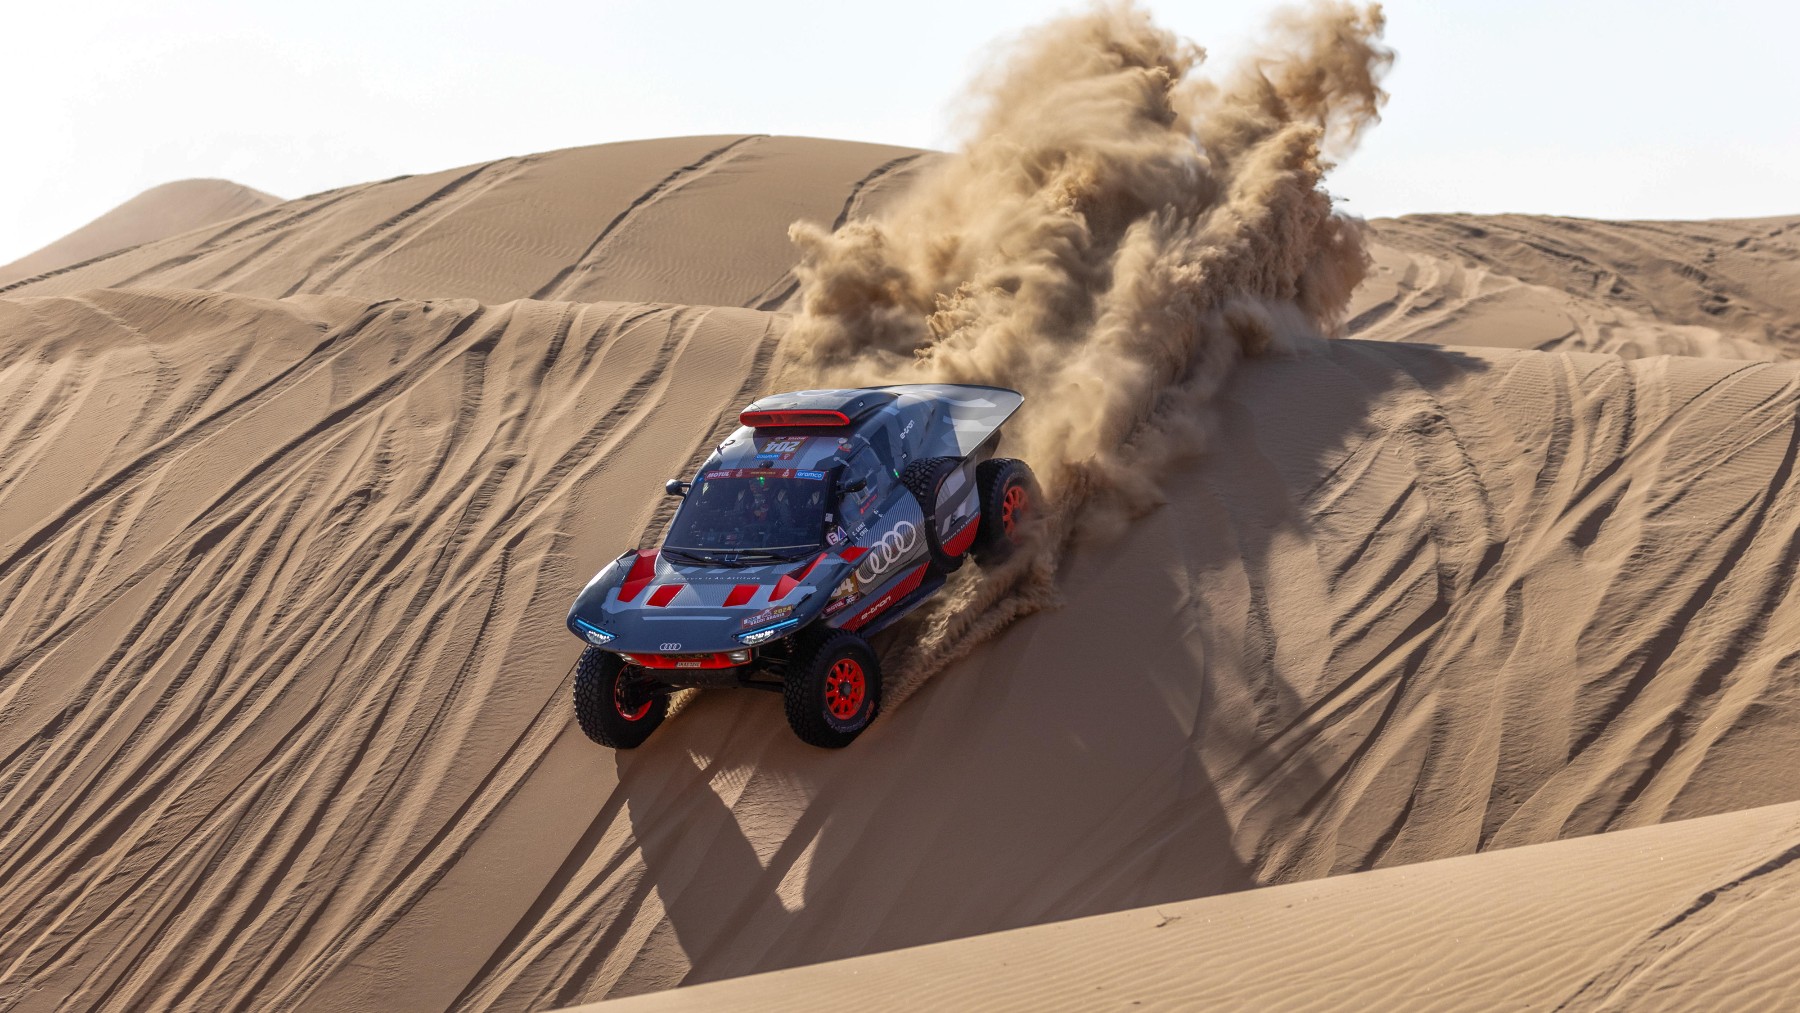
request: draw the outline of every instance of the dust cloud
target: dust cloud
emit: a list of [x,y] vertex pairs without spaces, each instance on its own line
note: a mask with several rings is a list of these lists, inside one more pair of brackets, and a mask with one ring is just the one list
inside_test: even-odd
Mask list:
[[1018,617],[1056,604],[1056,569],[1073,540],[1115,531],[1159,502],[1158,475],[1205,446],[1209,404],[1240,358],[1334,331],[1368,263],[1359,222],[1335,213],[1321,179],[1379,117],[1386,95],[1379,84],[1394,55],[1382,42],[1381,8],[1332,2],[1279,12],[1255,54],[1217,80],[1202,74],[1203,50],[1156,23],[1143,7],[1123,1],[1053,21],[1019,37],[972,87],[973,128],[965,144],[875,220],[853,220],[834,232],[800,222],[789,233],[801,251],[799,309],[785,352],[790,377],[815,386],[965,381],[1014,387],[1028,396],[1002,451],[1034,466],[1048,500],[1030,548],[1002,567],[957,582],[914,620],[914,634],[888,660],[888,704],[896,704],[931,675]]

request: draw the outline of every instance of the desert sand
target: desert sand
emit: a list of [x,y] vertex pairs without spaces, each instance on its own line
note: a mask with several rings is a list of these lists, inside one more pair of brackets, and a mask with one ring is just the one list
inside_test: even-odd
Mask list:
[[[1245,117],[1217,181],[1233,215],[1169,215],[1148,265],[1205,266],[1219,303],[1158,318],[1197,342],[1208,369],[1150,393],[1182,408],[1183,438],[1117,444],[1157,467],[1131,496],[1091,496],[1111,523],[1068,526],[1030,585],[966,566],[944,600],[980,613],[973,624],[913,628],[933,659],[891,645],[900,699],[847,751],[799,744],[769,694],[701,693],[639,750],[615,753],[589,743],[572,721],[567,605],[591,574],[625,548],[654,543],[672,511],[662,480],[689,474],[754,396],[837,376],[828,281],[877,277],[859,305],[935,297],[955,339],[1024,334],[957,300],[1029,291],[1050,274],[938,244],[928,213],[996,218],[984,240],[1012,256],[1012,208],[920,204],[980,160],[878,145],[746,134],[579,147],[332,190],[99,254],[0,287],[0,1009],[549,1009],[624,997],[656,1007],[963,1006],[1503,1007],[1532,1004],[1791,1005],[1796,812],[1800,399],[1800,218],[1656,223],[1451,214],[1346,223],[1316,193],[1318,134]],[[1022,441],[1101,413],[1077,397],[1036,397]],[[1342,313],[1340,337],[1279,311],[1283,300]],[[906,290],[963,258],[986,283]],[[893,357],[897,369],[944,366],[944,343]],[[1149,241],[1123,226],[1064,259]],[[1066,489],[1104,474],[1059,457]],[[876,321],[902,339],[926,310]]]
[[1374,223],[1371,251],[1376,269],[1357,294],[1351,331],[1388,340],[1614,352],[1630,356],[1667,354],[1770,359],[1792,354],[1800,337],[1800,217],[1694,222],[1615,222],[1529,216],[1417,215]]
[[1786,804],[1685,822],[1113,913],[582,1007],[590,1011],[792,1009],[798,995],[817,1008],[861,1007],[872,1001],[895,1008],[1302,1009],[1668,1009],[1783,1008],[1800,987],[1793,964],[1778,954],[1800,886],[1792,866],[1800,851],[1800,806]]
[[912,149],[801,138],[740,135],[662,139],[554,151],[344,188],[291,201],[205,229],[174,236],[0,290],[7,296],[66,294],[98,287],[198,288],[272,297],[312,294],[381,298],[470,298],[493,304],[518,299],[639,301],[774,308],[792,293],[795,252],[786,231],[796,219],[835,223],[878,210],[882,194],[905,182],[927,153]]
[[[602,560],[649,534],[662,514],[659,479],[688,470],[719,424],[766,385],[784,314],[664,303],[418,301],[134,289],[33,297],[30,285],[4,301],[4,632],[4,981],[25,1006],[550,1007],[1118,910],[1788,802],[1800,734],[1792,688],[1796,371],[1782,363],[1340,341],[1243,363],[1221,401],[1218,442],[1169,483],[1166,503],[1116,540],[1078,549],[1059,610],[1023,620],[938,677],[842,755],[798,745],[763,695],[704,695],[640,752],[615,755],[586,743],[569,719],[566,676],[580,647],[560,627],[569,596]],[[667,209],[697,231],[669,248],[756,227]],[[781,273],[754,262],[726,283],[755,300]],[[837,214],[863,175],[815,202]],[[752,176],[728,206],[759,207]]]
[[160,185],[140,194],[66,236],[11,263],[0,266],[0,286],[68,268],[133,247],[185,233],[193,229],[234,218],[279,202],[280,198],[224,179],[188,179]]

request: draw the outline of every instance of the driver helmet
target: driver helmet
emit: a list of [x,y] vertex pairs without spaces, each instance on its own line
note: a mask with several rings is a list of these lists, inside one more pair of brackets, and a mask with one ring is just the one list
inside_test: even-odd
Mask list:
[[765,485],[763,479],[757,478],[750,487],[750,500],[748,506],[748,512],[751,519],[759,523],[768,521],[771,517],[774,505],[774,498],[772,493]]

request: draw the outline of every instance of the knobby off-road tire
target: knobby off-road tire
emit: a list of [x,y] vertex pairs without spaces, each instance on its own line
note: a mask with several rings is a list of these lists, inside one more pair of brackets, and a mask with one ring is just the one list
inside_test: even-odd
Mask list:
[[631,749],[641,745],[666,717],[670,700],[666,693],[647,693],[633,687],[641,674],[616,654],[588,647],[578,661],[574,686],[574,701],[577,719],[584,733],[598,744],[615,749]]
[[971,553],[982,566],[996,565],[1010,558],[1026,537],[1030,520],[1040,507],[1041,495],[1036,479],[1028,465],[1016,459],[992,458],[977,467],[977,485],[981,508],[980,529]]
[[940,484],[958,467],[958,459],[947,457],[920,458],[910,463],[902,472],[901,482],[913,495],[920,505],[924,515],[923,530],[931,562],[940,572],[949,573],[960,567],[963,561],[962,556],[953,556],[945,551],[935,515]]
[[807,635],[796,646],[785,676],[784,705],[790,727],[802,741],[824,748],[842,748],[854,740],[879,714],[881,695],[881,678],[878,659],[867,641],[851,631],[826,629]]

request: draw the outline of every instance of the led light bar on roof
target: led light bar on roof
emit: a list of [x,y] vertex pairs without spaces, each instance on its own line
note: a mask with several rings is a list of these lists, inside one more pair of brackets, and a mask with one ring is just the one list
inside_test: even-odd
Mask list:
[[813,409],[790,409],[786,410],[746,410],[740,414],[740,423],[754,428],[808,426],[846,426],[850,424],[850,418],[841,411]]

